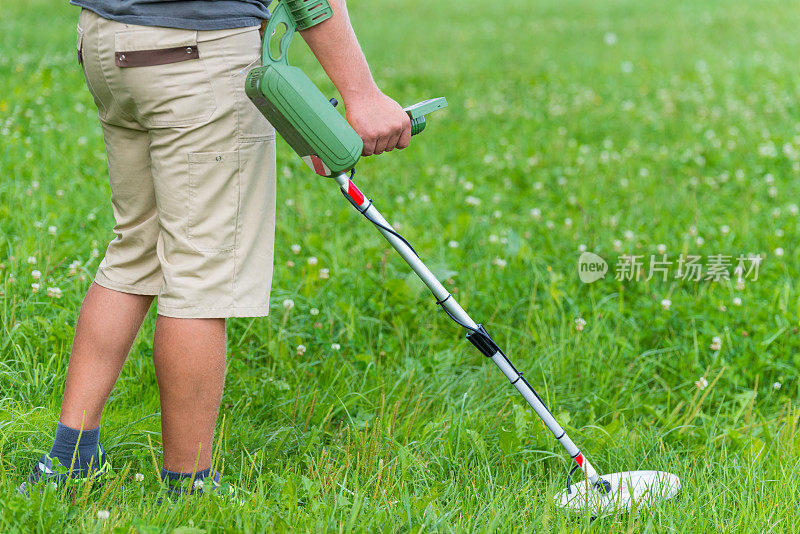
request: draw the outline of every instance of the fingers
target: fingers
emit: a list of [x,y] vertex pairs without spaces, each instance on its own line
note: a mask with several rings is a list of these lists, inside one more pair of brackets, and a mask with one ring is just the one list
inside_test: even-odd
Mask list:
[[399,148],[398,144],[404,130],[400,129],[393,133],[388,139],[386,151],[388,152],[393,150],[395,148]]
[[409,146],[411,136],[410,121],[408,125],[401,123],[390,126],[374,137],[367,137],[364,141],[364,155],[376,155],[394,150],[396,148],[402,149]]
[[397,143],[397,148],[402,149],[406,148],[410,145],[411,139],[411,132],[410,119],[405,126],[401,134]]
[[363,100],[357,99],[345,103],[347,111],[347,120],[360,135],[363,143],[362,156],[375,155],[394,150],[396,148],[402,149],[408,147],[411,141],[411,122],[409,117],[397,103],[381,93],[377,100],[367,99]]
[[369,156],[373,155],[375,150],[376,144],[376,139],[369,136],[363,136],[362,139],[363,143],[362,156]]
[[392,134],[384,135],[380,137],[376,143],[374,154],[377,155],[382,153],[395,147],[389,146]]

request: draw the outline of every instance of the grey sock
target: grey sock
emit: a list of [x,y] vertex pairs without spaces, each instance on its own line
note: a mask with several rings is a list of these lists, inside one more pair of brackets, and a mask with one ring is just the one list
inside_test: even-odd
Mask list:
[[[195,481],[204,479],[210,476],[211,472],[210,468],[205,469],[194,473],[189,473],[173,472],[161,467],[161,478],[163,482],[167,482],[168,486],[168,491],[170,494],[181,491],[180,484],[185,480],[194,477]],[[203,492],[201,488],[190,487],[187,491],[191,494]]]
[[50,452],[50,457],[58,459],[60,463],[68,469],[72,466],[74,472],[79,472],[83,475],[87,474],[91,464],[92,471],[99,468],[100,457],[98,459],[100,427],[82,431],[64,425],[58,422],[54,442]]

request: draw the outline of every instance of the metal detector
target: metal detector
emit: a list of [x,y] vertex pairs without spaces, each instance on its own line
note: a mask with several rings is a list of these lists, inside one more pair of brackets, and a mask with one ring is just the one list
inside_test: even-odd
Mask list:
[[[342,116],[335,110],[336,100],[328,100],[302,71],[288,64],[288,49],[296,29],[309,27],[306,21],[330,17],[329,5],[323,0],[287,0],[279,2],[266,29],[262,53],[262,66],[253,69],[246,79],[246,92],[255,105],[311,169],[319,175],[332,178],[353,207],[375,226],[425,284],[451,319],[465,330],[467,340],[496,365],[532,408],[576,464],[568,476],[566,488],[555,496],[555,504],[569,510],[589,512],[595,517],[625,510],[637,510],[670,498],[681,488],[678,477],[669,473],[654,471],[631,471],[601,476],[556,420],[538,394],[498,346],[484,327],[470,317],[424,263],[408,241],[394,229],[353,181],[354,171],[362,150],[361,139]],[[426,114],[447,106],[444,97],[425,101],[405,109],[411,119],[413,135],[422,132],[426,124]],[[280,39],[277,56],[273,56],[270,50],[270,41],[281,24],[287,28]],[[572,477],[579,468],[585,473],[583,482],[572,483]],[[303,25],[297,25],[298,12],[302,13]]]

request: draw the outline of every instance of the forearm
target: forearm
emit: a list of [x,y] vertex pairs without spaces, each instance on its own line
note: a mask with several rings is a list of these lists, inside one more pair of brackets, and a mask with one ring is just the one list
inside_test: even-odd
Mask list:
[[365,57],[361,49],[349,19],[345,0],[329,0],[333,11],[332,17],[327,20],[300,33],[345,101],[356,95],[379,91],[372,77]]

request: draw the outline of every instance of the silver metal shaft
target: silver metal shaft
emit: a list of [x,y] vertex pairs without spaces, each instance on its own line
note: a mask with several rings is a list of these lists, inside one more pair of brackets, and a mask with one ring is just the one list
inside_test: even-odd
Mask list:
[[[441,305],[445,308],[452,318],[470,332],[478,330],[479,326],[463,309],[405,241],[399,235],[380,213],[355,185],[346,174],[340,174],[333,177],[347,197],[365,217],[375,224],[379,231],[428,287]],[[494,362],[532,408],[559,442],[583,470],[590,482],[594,484],[600,481],[596,471],[559,424],[536,392],[511,363],[500,349],[489,358]]]

